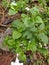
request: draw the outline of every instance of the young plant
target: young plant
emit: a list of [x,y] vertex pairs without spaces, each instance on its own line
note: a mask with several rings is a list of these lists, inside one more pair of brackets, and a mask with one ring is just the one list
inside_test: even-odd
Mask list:
[[19,12],[20,11],[24,11],[26,6],[27,6],[26,2],[22,0],[23,1],[20,0],[16,2],[15,1],[10,4],[9,15],[13,15]]
[[[5,41],[4,39],[4,44],[7,45],[10,50],[16,53],[20,54],[19,59],[23,61],[26,61],[26,53],[27,51],[31,51],[33,53],[37,51],[41,53],[45,56],[49,53],[48,50],[43,47],[41,47],[41,45],[46,44],[48,44],[48,38],[45,32],[46,32],[45,28],[45,24],[41,16],[41,14],[38,8],[36,6],[34,7],[29,9],[29,11],[27,11],[29,13],[23,13],[21,14],[21,18],[19,19],[14,20],[11,25],[12,33],[12,35],[10,36],[6,36]],[[17,2],[14,6],[12,5],[11,4],[12,11],[16,11],[19,12],[17,11],[22,10],[23,11],[24,10],[25,12],[25,9],[26,5],[24,4],[26,4],[25,1],[21,1],[21,0]],[[21,4],[23,5],[20,5]]]

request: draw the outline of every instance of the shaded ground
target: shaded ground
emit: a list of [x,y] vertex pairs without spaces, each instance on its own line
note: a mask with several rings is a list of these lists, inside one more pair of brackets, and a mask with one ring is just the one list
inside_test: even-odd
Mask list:
[[0,65],[10,65],[11,61],[14,61],[16,56],[16,55],[8,51],[7,51],[0,49]]

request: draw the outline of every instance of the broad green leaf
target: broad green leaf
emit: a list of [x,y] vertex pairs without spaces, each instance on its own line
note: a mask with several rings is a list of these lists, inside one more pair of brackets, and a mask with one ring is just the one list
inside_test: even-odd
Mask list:
[[11,9],[18,12],[19,9],[18,2],[13,1],[12,3],[11,1],[10,8]]
[[45,55],[49,54],[49,51],[47,49],[43,48],[38,48],[38,51],[44,55]]
[[46,1],[48,0],[45,0],[41,1],[43,0],[38,0],[38,1],[42,6],[46,6]]
[[19,60],[24,61],[26,61],[26,55],[22,52],[20,52]]
[[22,20],[25,26],[28,27],[30,26],[31,22],[30,17],[25,15],[25,14],[20,15],[22,16]]
[[22,13],[24,14],[21,14],[22,19],[23,18],[26,17],[26,14]]
[[21,32],[25,30],[25,26],[23,22],[22,22],[18,19],[12,22],[12,27],[15,27],[17,29]]
[[22,53],[22,49],[18,46],[17,45],[15,52],[19,54],[21,51]]
[[23,0],[27,3],[30,1],[28,0]]
[[17,12],[17,11],[10,9],[9,8],[9,13],[7,14],[11,15],[15,15]]
[[35,52],[37,49],[35,41],[34,40],[30,43],[28,43],[27,50],[32,50],[30,51]]
[[12,39],[10,40],[8,40],[8,45],[12,46],[15,45],[15,41]]
[[33,52],[35,52],[37,49],[36,43],[37,42],[33,41],[29,44],[31,44],[30,47]]
[[17,7],[17,3],[14,1],[12,2],[11,2],[10,6],[12,10],[13,10],[17,9],[14,7]]
[[21,33],[17,31],[13,31],[12,37],[14,40],[19,38],[23,35]]
[[8,8],[10,4],[10,1],[6,0],[2,0],[1,3],[4,8]]
[[28,41],[23,39],[21,43],[26,46],[28,42]]
[[39,16],[37,16],[35,20],[35,24],[37,25],[39,30],[44,30],[45,29],[45,25],[41,17]]
[[33,16],[35,16],[39,14],[39,9],[36,7],[32,7],[34,8],[31,8],[30,12],[31,12]]
[[18,18],[16,21],[15,19],[12,23],[12,27],[16,27],[16,29],[18,24],[19,26],[20,20]]
[[36,20],[36,23],[44,23],[41,17],[39,16],[37,16],[35,20]]
[[49,43],[48,42],[48,37],[43,33],[39,33],[37,37],[38,37],[39,40],[45,44]]
[[28,31],[25,31],[23,35],[23,38],[30,39],[32,38],[32,33]]
[[36,28],[34,23],[32,23],[30,27],[30,31],[35,32],[37,32],[37,28]]
[[24,10],[26,6],[26,5],[25,1],[19,1],[17,2],[19,9]]
[[45,25],[43,24],[42,24],[37,28],[40,30],[44,30],[45,29]]

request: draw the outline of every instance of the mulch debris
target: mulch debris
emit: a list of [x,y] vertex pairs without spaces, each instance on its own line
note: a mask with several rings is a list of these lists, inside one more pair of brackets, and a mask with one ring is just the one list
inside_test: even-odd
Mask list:
[[16,55],[14,53],[7,51],[0,49],[0,65],[11,65],[9,64],[13,61],[15,61]]

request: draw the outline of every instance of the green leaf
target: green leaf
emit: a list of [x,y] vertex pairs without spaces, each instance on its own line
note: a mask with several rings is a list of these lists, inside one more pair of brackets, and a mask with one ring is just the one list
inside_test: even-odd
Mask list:
[[26,61],[26,55],[22,52],[20,52],[19,60],[24,61]]
[[24,40],[24,38],[21,43],[26,46],[27,46],[27,42],[28,44],[27,40]]
[[49,43],[48,42],[48,37],[43,33],[39,33],[41,34],[37,34],[39,35],[37,36],[39,40],[43,42],[45,44]]
[[26,5],[25,1],[18,1],[17,4],[19,8],[19,9],[23,11],[25,9]]
[[12,23],[12,27],[16,27],[16,29],[18,24],[19,26],[20,20],[18,18],[16,21],[15,19]]
[[13,31],[12,37],[14,40],[19,38],[23,35],[21,33],[17,31]]
[[9,39],[11,40],[8,40],[8,45],[11,46],[15,45],[15,41],[13,39]]
[[22,16],[22,20],[25,26],[28,27],[30,26],[31,22],[30,17],[25,15],[25,14],[20,15]]
[[14,13],[16,10],[16,14],[17,12],[22,10],[23,12],[25,9],[26,5],[25,1],[16,1],[18,2],[13,1],[12,3],[11,1],[10,8],[10,9],[14,10]]
[[45,29],[45,25],[43,24],[42,24],[37,28],[40,30],[44,30]]
[[28,43],[27,50],[32,50],[30,51],[35,52],[37,49],[36,44],[34,40],[32,40],[31,43]]
[[1,3],[4,8],[8,8],[10,4],[10,1],[6,0],[2,0],[2,2]]
[[34,41],[33,40],[30,44],[32,45],[30,47],[33,52],[35,52],[37,49],[36,42]]
[[37,28],[36,28],[34,23],[32,23],[30,27],[30,31],[35,32],[37,32]]
[[23,35],[23,38],[30,39],[32,38],[32,33],[28,31],[25,31]]
[[15,15],[17,12],[17,11],[10,9],[9,8],[9,13],[7,14],[11,15]]
[[37,25],[39,30],[44,30],[45,29],[45,25],[44,22],[40,16],[37,16],[35,20],[35,24]]
[[43,0],[38,0],[39,3],[43,6],[47,5],[46,4],[46,1],[48,0],[45,0],[41,1]]
[[44,23],[41,17],[39,16],[37,16],[35,20],[36,20],[36,23]]
[[19,54],[21,51],[22,53],[22,50],[18,44],[15,51],[15,52]]
[[23,22],[22,22],[18,19],[12,22],[12,27],[13,27],[19,30],[19,32],[21,32],[25,30],[25,26]]
[[44,55],[48,55],[49,53],[49,51],[47,49],[43,48],[38,48],[38,51]]
[[12,10],[13,10],[17,9],[14,7],[17,7],[17,3],[14,1],[12,2],[11,2],[10,6]]
[[22,19],[23,18],[26,17],[26,14],[22,13],[24,14],[21,14]]
[[36,6],[32,8],[31,8],[30,12],[31,12],[33,16],[35,16],[39,14],[39,10]]

